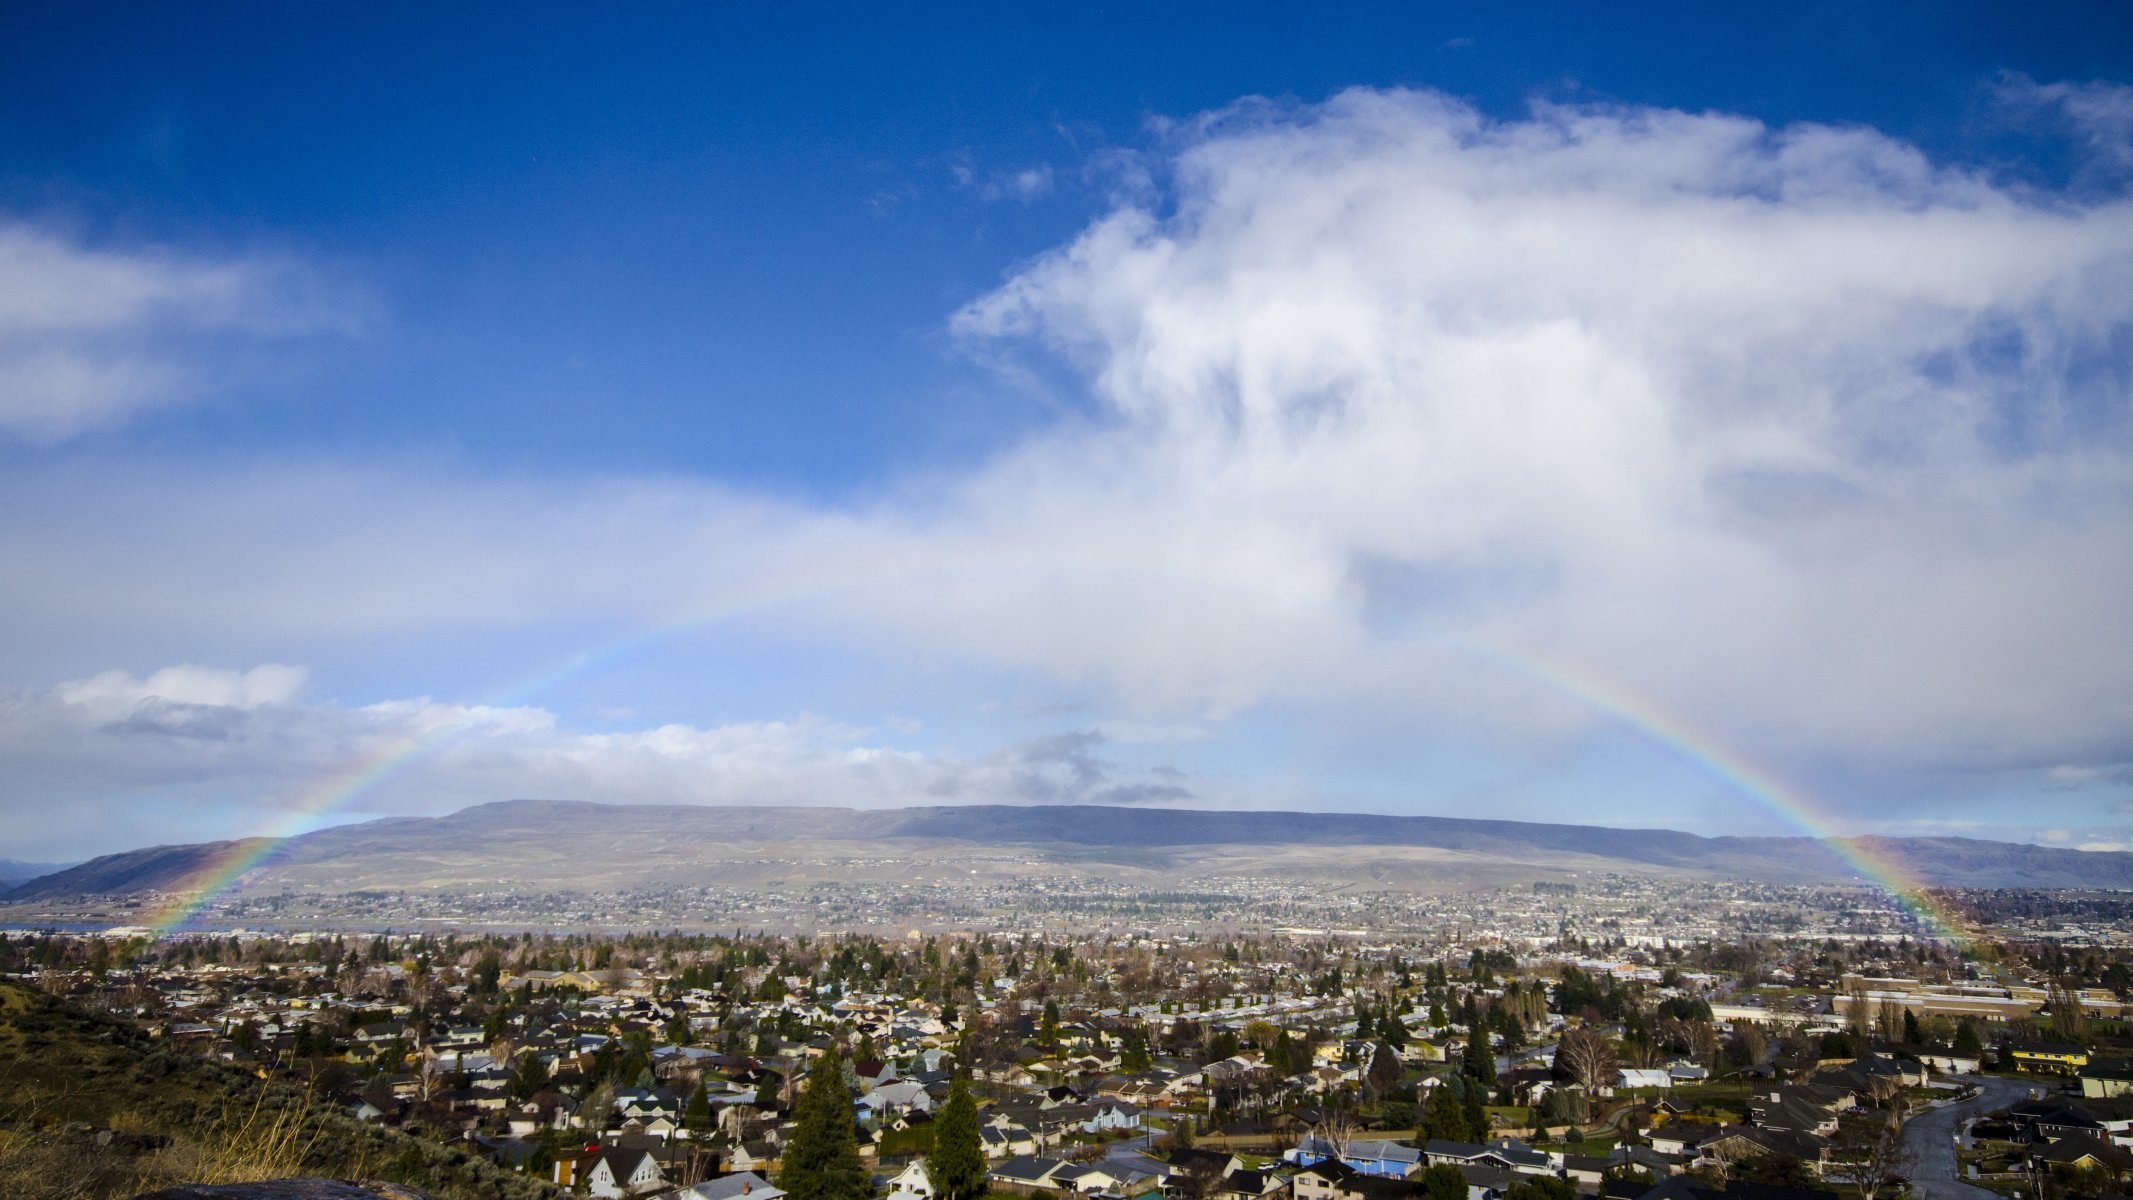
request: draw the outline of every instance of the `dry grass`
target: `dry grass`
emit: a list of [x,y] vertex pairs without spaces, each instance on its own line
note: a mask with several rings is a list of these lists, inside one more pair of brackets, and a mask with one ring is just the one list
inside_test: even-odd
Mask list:
[[472,1158],[464,1148],[355,1122],[323,1095],[274,1084],[156,1042],[125,1022],[0,982],[0,1200],[119,1200],[178,1183],[240,1183],[287,1177],[381,1178],[424,1187],[442,1200],[543,1200],[554,1192],[536,1179],[508,1174]]

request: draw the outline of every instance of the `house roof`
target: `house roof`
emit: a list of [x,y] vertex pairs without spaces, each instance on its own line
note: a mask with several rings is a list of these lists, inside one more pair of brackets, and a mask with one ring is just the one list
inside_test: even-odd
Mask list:
[[989,1175],[1012,1182],[1036,1185],[1041,1185],[1048,1180],[1064,1165],[1060,1160],[1042,1156],[1017,1155],[989,1168]]
[[786,1193],[753,1171],[745,1171],[701,1182],[677,1194],[674,1200],[742,1200],[780,1200]]

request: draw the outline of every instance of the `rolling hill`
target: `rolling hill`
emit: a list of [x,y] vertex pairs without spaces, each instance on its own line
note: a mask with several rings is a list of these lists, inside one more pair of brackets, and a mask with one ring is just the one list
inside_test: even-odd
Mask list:
[[[580,802],[520,800],[484,804],[436,818],[392,818],[325,829],[291,839],[265,856],[246,883],[310,892],[489,885],[514,890],[715,883],[772,888],[823,880],[895,879],[948,864],[967,874],[1036,875],[1098,874],[1123,879],[1185,878],[1244,873],[1318,879],[1353,887],[1451,887],[1597,871],[1713,876],[1794,883],[1855,881],[1861,873],[1833,844],[1805,837],[1706,837],[1677,831],[1420,816],[1079,806],[966,806],[876,810],[800,807],[612,806]],[[1948,886],[2133,887],[2133,854],[2083,851],[1959,838],[1870,838],[1840,848],[1897,864],[1914,880]],[[181,889],[204,868],[260,846],[255,842],[156,847],[107,856],[21,884],[3,897],[10,903]]]

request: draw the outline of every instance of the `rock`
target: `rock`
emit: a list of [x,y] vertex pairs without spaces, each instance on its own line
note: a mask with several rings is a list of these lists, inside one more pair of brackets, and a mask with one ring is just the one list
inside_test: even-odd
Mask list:
[[427,1192],[401,1184],[321,1179],[288,1179],[247,1183],[211,1185],[181,1185],[135,1196],[134,1200],[433,1200]]

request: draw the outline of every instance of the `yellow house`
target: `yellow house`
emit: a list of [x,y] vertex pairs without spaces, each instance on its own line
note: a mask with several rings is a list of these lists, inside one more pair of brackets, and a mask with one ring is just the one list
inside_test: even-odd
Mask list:
[[2022,1043],[2009,1047],[2008,1054],[2010,1060],[2018,1069],[2055,1074],[2074,1074],[2088,1063],[2088,1053],[2084,1048],[2075,1045],[2048,1043]]

